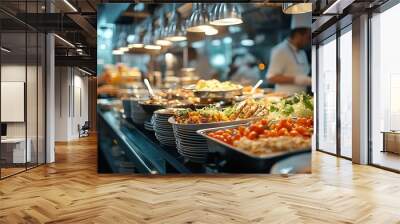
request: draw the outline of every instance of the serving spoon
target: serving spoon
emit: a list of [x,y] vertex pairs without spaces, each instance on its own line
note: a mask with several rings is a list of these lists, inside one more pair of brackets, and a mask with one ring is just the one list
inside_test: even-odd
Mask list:
[[155,95],[153,90],[147,78],[145,78],[144,81],[145,85],[147,88],[150,94],[151,98],[156,98],[156,95]]
[[250,93],[253,94],[254,94],[256,90],[263,82],[263,80],[259,80],[253,87],[254,88],[252,88]]

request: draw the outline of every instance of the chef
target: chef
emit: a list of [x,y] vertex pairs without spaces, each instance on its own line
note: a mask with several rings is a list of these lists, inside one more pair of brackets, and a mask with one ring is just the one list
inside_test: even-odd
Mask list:
[[283,41],[273,48],[271,52],[270,62],[266,78],[269,83],[275,84],[275,91],[284,92],[288,94],[292,94],[297,92],[306,91],[307,87],[311,85],[311,77],[309,76],[310,70],[310,65],[306,53],[303,49],[310,44],[311,36],[310,26],[311,24],[311,13],[304,13],[306,14],[293,15],[291,27],[292,29],[288,38]]

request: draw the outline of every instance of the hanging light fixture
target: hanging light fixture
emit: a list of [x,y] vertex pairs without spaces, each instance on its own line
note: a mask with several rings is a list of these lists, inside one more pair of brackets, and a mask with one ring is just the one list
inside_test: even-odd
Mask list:
[[283,3],[282,6],[282,11],[286,14],[301,14],[305,13],[312,12],[312,3]]
[[205,31],[205,34],[208,36],[210,36],[218,34],[218,30],[215,28],[211,26],[210,27],[210,28]]
[[172,42],[164,39],[165,33],[165,32],[164,14],[160,13],[159,24],[159,25],[155,32],[155,38],[154,36],[155,42],[156,44],[160,46],[171,46],[172,44]]
[[119,35],[119,38],[117,44],[119,51],[123,52],[124,53],[129,51],[129,48],[127,42],[127,35],[128,37],[126,29],[128,27],[124,26],[121,26],[121,31]]
[[161,48],[161,46],[154,44],[154,39],[152,25],[152,21],[150,21],[148,27],[147,26],[147,31],[143,38],[144,48],[150,50],[160,50]]
[[138,49],[139,48],[143,48],[144,46],[142,42],[141,41],[141,31],[139,26],[138,25],[135,29],[134,36],[133,40],[129,42],[128,40],[128,47],[130,48],[134,48]]
[[175,42],[187,40],[185,26],[178,11],[176,9],[176,3],[174,3],[173,7],[172,14],[169,20],[169,24],[165,29],[165,35],[164,40]]
[[187,22],[187,31],[190,32],[200,32],[211,33],[215,32],[215,28],[209,25],[210,20],[208,12],[205,4],[201,3],[193,3],[193,7],[192,14],[190,17]]
[[241,13],[237,4],[229,3],[218,3],[213,7],[212,11],[212,15],[210,23],[212,25],[220,26],[224,26],[235,25],[243,23]]
[[113,55],[120,55],[124,54],[124,51],[123,51],[119,49],[114,49],[112,52]]

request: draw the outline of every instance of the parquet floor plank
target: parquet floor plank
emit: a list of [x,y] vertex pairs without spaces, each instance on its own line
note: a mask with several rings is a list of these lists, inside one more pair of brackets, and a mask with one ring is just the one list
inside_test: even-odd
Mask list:
[[141,176],[97,174],[96,166],[97,154],[96,138],[94,136],[69,143],[58,143],[56,147],[56,163],[42,166],[10,178],[0,181],[0,224],[19,223],[145,223],[299,223],[395,223],[400,224],[400,175],[368,166],[355,165],[348,161],[318,152],[313,152],[313,174],[307,175],[280,176],[246,175],[200,176],[186,176],[149,177]]

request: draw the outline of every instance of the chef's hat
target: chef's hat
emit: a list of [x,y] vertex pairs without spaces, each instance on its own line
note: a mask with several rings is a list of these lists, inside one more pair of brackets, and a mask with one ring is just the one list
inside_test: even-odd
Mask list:
[[310,11],[309,13],[295,14],[292,15],[291,25],[291,29],[302,28],[306,27],[307,28],[311,28],[312,20],[312,14]]

